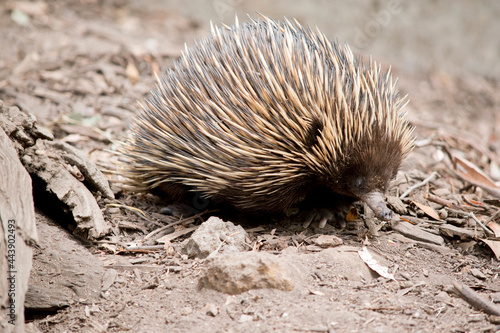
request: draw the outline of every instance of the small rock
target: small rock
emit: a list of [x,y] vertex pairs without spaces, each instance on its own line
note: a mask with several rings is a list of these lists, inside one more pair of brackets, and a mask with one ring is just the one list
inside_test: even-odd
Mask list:
[[448,216],[448,212],[447,210],[443,208],[443,209],[438,210],[437,212],[440,218],[442,219],[446,219]]
[[[316,263],[322,263],[327,264],[328,274],[330,275],[342,277],[349,281],[370,281],[379,277],[377,273],[371,270],[365,262],[360,257],[358,253],[359,249],[358,247],[348,246],[343,245],[332,248],[324,249],[320,252],[313,253],[310,258],[306,259],[302,256],[291,256],[289,260],[295,263],[304,260],[304,265],[307,265],[307,262],[312,260]],[[374,253],[372,254],[376,261],[383,265],[389,265],[389,262],[382,257]]]
[[218,315],[219,311],[219,309],[215,304],[211,303],[207,303],[202,309],[201,312],[210,316],[215,317]]
[[235,254],[223,254],[206,261],[206,268],[205,272],[199,281],[199,288],[211,288],[231,295],[238,294],[253,289],[271,288],[289,291],[293,289],[294,285],[293,279],[300,277],[300,272],[297,267],[288,262],[284,258],[261,252],[246,252]]
[[185,316],[190,315],[193,311],[192,307],[188,306],[184,307],[180,310],[181,314],[181,315]]
[[441,291],[435,296],[436,300],[438,300],[445,303],[450,304],[452,303],[452,299],[447,292],[443,291]]
[[319,246],[323,248],[334,247],[343,244],[343,240],[338,237],[333,235],[321,235],[316,239],[315,238],[314,243],[318,246]]
[[243,316],[242,314],[239,321],[242,322],[240,323],[247,322],[253,321],[253,316],[249,315],[247,315],[243,314]]
[[115,281],[117,276],[117,271],[114,269],[110,269],[106,270],[102,278],[102,291],[104,292],[108,290]]
[[487,279],[487,276],[478,269],[474,268],[473,267],[470,271],[471,274],[475,277],[483,280]]
[[190,257],[206,258],[217,250],[222,253],[228,253],[241,252],[249,249],[245,244],[247,234],[241,226],[236,226],[231,222],[225,222],[218,217],[212,216],[197,229],[190,238],[182,243],[182,252]]
[[38,286],[30,286],[26,294],[25,301],[26,307],[31,310],[42,311],[46,311],[52,309],[57,309],[66,307],[71,304],[69,297],[65,294],[65,290],[61,288],[55,289],[57,288],[52,289]]

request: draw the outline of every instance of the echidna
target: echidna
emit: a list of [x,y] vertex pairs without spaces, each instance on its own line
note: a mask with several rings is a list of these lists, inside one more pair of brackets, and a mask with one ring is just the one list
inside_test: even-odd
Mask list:
[[412,128],[404,118],[402,110],[407,98],[400,97],[389,71],[385,72],[371,58],[367,64],[354,57],[348,45],[329,41],[323,33],[287,20],[277,21],[265,18],[224,28],[212,27],[210,35],[185,51],[175,65],[158,80],[157,86],[146,99],[141,111],[131,123],[131,136],[118,150],[129,159],[126,175],[137,190],[161,189],[172,195],[184,194],[188,191],[198,192],[215,202],[229,204],[242,211],[278,213],[299,205],[310,212],[310,219],[317,218],[324,222],[331,219],[342,220],[353,202],[360,200],[366,202],[379,219],[391,219],[392,213],[384,203],[383,194],[413,145]]

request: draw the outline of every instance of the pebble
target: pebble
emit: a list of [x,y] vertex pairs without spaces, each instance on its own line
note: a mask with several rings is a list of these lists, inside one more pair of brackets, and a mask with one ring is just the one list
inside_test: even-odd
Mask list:
[[229,253],[240,252],[248,250],[248,248],[245,243],[247,236],[247,234],[241,226],[236,226],[231,222],[226,222],[217,217],[212,216],[205,222],[201,224],[191,237],[182,243],[182,252],[192,258],[205,258],[217,252]]
[[189,315],[194,312],[193,311],[192,307],[188,306],[181,308],[180,313],[181,311],[181,315],[185,316]]

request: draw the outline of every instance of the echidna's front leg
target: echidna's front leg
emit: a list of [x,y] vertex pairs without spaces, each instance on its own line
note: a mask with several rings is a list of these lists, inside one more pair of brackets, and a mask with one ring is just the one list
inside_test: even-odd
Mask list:
[[309,211],[301,215],[305,216],[303,227],[306,228],[313,222],[319,222],[319,228],[324,228],[327,222],[333,222],[337,226],[343,229],[346,225],[346,217],[350,209],[350,205],[346,206],[338,207],[337,206],[335,210],[323,208],[316,208]]
[[343,229],[346,225],[346,217],[355,199],[350,197],[344,196],[324,188],[316,188],[318,189],[312,190],[300,206],[301,211],[304,218],[304,227],[308,227],[313,222],[318,222],[320,228],[323,228],[328,221]]

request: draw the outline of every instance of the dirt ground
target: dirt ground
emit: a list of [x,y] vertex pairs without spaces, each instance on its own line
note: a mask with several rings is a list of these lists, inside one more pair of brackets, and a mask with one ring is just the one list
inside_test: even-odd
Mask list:
[[[235,295],[229,295],[197,285],[204,268],[204,261],[179,254],[179,243],[188,236],[172,239],[172,247],[128,252],[130,244],[159,245],[152,240],[143,243],[145,236],[177,218],[159,216],[160,209],[168,203],[153,195],[133,194],[120,189],[120,176],[112,174],[115,143],[125,137],[129,118],[139,109],[137,103],[154,85],[154,73],[171,66],[185,45],[207,33],[208,28],[174,12],[130,9],[125,1],[52,1],[29,3],[23,8],[13,2],[0,5],[0,100],[34,114],[41,125],[51,130],[55,136],[85,152],[109,177],[117,199],[97,198],[105,218],[112,226],[112,233],[95,243],[73,238],[65,222],[51,216],[49,207],[37,207],[37,224],[41,246],[35,250],[32,284],[62,290],[67,287],[73,292],[61,296],[64,308],[43,312],[27,313],[29,330],[33,332],[305,332],[486,332],[499,330],[499,322],[452,293],[453,281],[464,283],[492,302],[500,302],[499,263],[491,246],[480,240],[487,238],[469,213],[485,222],[500,222],[498,199],[454,174],[448,154],[466,159],[498,181],[500,176],[500,83],[489,78],[472,76],[459,78],[440,71],[410,75],[397,68],[395,74],[400,77],[400,89],[412,99],[407,107],[409,120],[416,126],[417,144],[388,193],[394,198],[437,171],[438,176],[414,191],[402,204],[403,214],[421,229],[444,238],[444,244],[433,244],[402,233],[393,224],[382,224],[379,231],[369,224],[369,216],[362,214],[345,229],[311,227],[305,230],[298,224],[279,223],[247,228],[250,247],[298,263],[302,274],[292,290],[257,289]],[[396,278],[390,279],[368,274],[353,260],[341,260],[366,246]],[[315,242],[320,234],[334,234],[341,238],[343,246],[324,249]],[[428,199],[427,193],[456,204],[453,209]],[[442,225],[453,225],[472,234],[445,233]],[[172,229],[176,231],[199,225],[201,218]],[[434,219],[429,207],[441,214]]]

